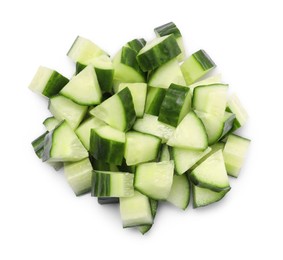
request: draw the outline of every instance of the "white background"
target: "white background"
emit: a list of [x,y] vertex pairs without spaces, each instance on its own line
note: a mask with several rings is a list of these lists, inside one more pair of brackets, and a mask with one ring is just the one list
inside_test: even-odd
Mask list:
[[[194,1],[93,1],[29,1],[1,1],[0,8],[0,20],[1,36],[0,45],[1,101],[1,135],[0,151],[1,155],[0,188],[0,259],[112,259],[224,259],[282,259],[283,223],[282,202],[283,198],[282,145],[283,94],[282,73],[283,67],[282,12],[281,1],[247,1],[202,0]],[[172,206],[161,205],[153,229],[145,237],[130,229],[122,229],[118,208],[114,206],[101,206],[96,203],[96,199],[89,196],[75,197],[62,175],[38,160],[33,152],[30,142],[44,131],[42,121],[49,115],[46,100],[29,91],[27,87],[39,65],[50,67],[69,77],[74,73],[74,66],[65,55],[76,36],[80,35],[91,39],[113,55],[125,42],[139,36],[149,40],[154,37],[153,28],[173,20],[182,32],[186,48],[189,54],[201,48],[205,49],[218,65],[217,71],[221,72],[225,81],[230,84],[230,92],[236,92],[249,112],[250,120],[240,133],[253,140],[246,162],[239,178],[231,180],[232,190],[221,202],[202,209],[189,209],[184,212]]]

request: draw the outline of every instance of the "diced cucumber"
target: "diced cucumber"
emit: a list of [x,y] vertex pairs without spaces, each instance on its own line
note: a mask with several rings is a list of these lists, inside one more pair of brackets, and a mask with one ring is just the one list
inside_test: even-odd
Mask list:
[[134,196],[130,197],[126,197],[120,198],[120,213],[123,225],[124,228],[136,226],[146,225],[150,225],[153,223],[153,219],[150,204],[148,197],[144,195],[137,191],[134,191]]
[[138,118],[133,126],[133,129],[139,132],[150,134],[158,137],[161,138],[163,143],[167,142],[169,138],[173,135],[175,128],[173,127],[158,121],[158,117],[150,115],[144,114],[143,118],[139,119]]
[[166,200],[169,195],[173,180],[174,169],[174,165],[173,161],[165,161],[156,163],[156,162],[140,164],[138,165],[136,170],[134,184],[135,188],[144,194],[154,199],[161,200]]
[[[150,203],[151,213],[152,211],[152,215],[153,221],[155,217],[157,212],[158,205],[158,201],[153,199],[149,199]],[[153,224],[149,225],[143,225],[138,227],[139,230],[143,235],[150,230]]]
[[82,194],[87,193],[91,190],[91,183],[92,171],[93,169],[91,164],[89,158],[86,158],[82,160],[77,162],[72,162],[64,163],[64,174],[69,184],[73,190],[76,195],[78,196]]
[[78,62],[87,65],[89,64],[89,61],[96,57],[107,54],[107,53],[94,43],[87,39],[80,36],[77,36],[77,37],[71,47],[67,54],[68,57],[75,62]]
[[92,176],[92,181],[91,195],[97,197],[130,197],[134,195],[134,190],[133,185],[134,175],[129,173],[121,172],[99,171],[93,171]]
[[133,68],[135,70],[142,75],[144,75],[144,73],[140,68],[136,58],[138,53],[136,51],[129,47],[125,46],[122,47],[121,59],[120,61],[121,63]]
[[94,117],[90,117],[81,124],[75,131],[80,140],[87,150],[89,150],[90,142],[90,132],[92,128],[98,128],[102,126],[106,125],[104,122],[99,119]]
[[157,36],[160,37],[167,35],[173,34],[177,42],[180,49],[181,49],[181,53],[178,56],[178,61],[183,61],[185,58],[185,50],[181,33],[180,31],[175,24],[176,23],[170,22],[168,23],[155,28],[154,30]]
[[84,106],[80,105],[65,97],[60,95],[50,98],[49,107],[50,111],[56,119],[60,121],[65,120],[69,124],[72,129],[76,129],[84,117],[87,112],[87,106]]
[[56,71],[42,66],[40,66],[37,71],[29,86],[29,89],[36,93],[40,94],[49,98],[59,93],[62,88],[69,82],[69,80]]
[[53,130],[60,122],[59,120],[58,120],[54,117],[50,117],[46,118],[43,122],[43,124],[49,132]]
[[190,176],[190,180],[196,185],[200,187],[207,188],[217,192],[220,191],[230,189],[230,187],[227,172],[226,172],[224,160],[223,155],[221,150],[219,150],[213,154],[204,161],[191,172]]
[[157,158],[161,142],[161,141],[162,140],[155,136],[147,134],[131,131],[126,133],[126,137],[125,152],[124,157],[125,155],[126,162],[128,166],[134,165],[145,162],[151,161],[156,159]]
[[199,86],[194,89],[194,92],[192,101],[192,105],[195,110],[204,112],[212,114],[216,116],[223,117],[226,109],[228,85],[226,84],[211,84],[213,85],[209,85]]
[[199,50],[193,54],[188,58],[187,58],[181,66],[181,69],[187,85],[189,85],[193,83],[205,75],[210,71],[216,67],[216,65],[204,50]]
[[31,144],[32,144],[34,151],[39,159],[41,159],[43,155],[44,149],[44,141],[45,137],[48,133],[48,131],[47,131],[41,135],[34,140],[33,140]]
[[129,47],[130,48],[136,52],[137,53],[144,47],[146,43],[145,39],[141,38],[139,39],[134,39],[128,42],[125,46]]
[[91,129],[90,142],[90,148],[89,152],[95,159],[110,163],[117,165],[121,165],[123,160],[125,144],[125,133],[106,125],[100,127],[96,129]]
[[199,187],[195,185],[192,185],[193,201],[193,207],[196,208],[206,206],[210,204],[214,203],[220,200],[229,192],[231,188],[217,192],[206,188]]
[[135,111],[137,117],[143,117],[145,106],[146,97],[147,91],[147,84],[145,83],[121,83],[118,87],[118,92],[122,90],[127,87],[128,87],[131,93],[133,101],[133,103]]
[[240,170],[241,169],[244,162],[245,156],[248,150],[248,148],[250,144],[250,140],[239,136],[234,134],[230,134],[228,137],[227,141],[223,150],[223,153],[226,169],[229,175],[234,177],[238,177]]
[[163,144],[160,152],[160,161],[170,161],[171,158],[169,148],[166,144]]
[[166,124],[176,127],[182,120],[189,111],[191,107],[191,96],[188,87],[181,86],[179,85],[171,84],[166,93],[162,103],[161,105],[160,112],[158,118],[158,120]]
[[147,95],[146,100],[145,109],[145,113],[148,114],[158,116],[160,111],[160,108],[166,93],[166,90],[162,88],[154,87],[148,87]]
[[148,83],[149,86],[163,88],[167,89],[172,83],[179,85],[185,86],[187,84],[186,83],[181,70],[178,62],[176,58],[173,58],[173,59],[169,61],[155,70],[150,73]]
[[88,157],[88,153],[74,132],[66,121],[61,122],[54,130],[50,132],[45,136],[44,143],[44,152],[42,158],[43,161],[54,162],[68,162],[79,161],[87,157]]
[[192,110],[191,112],[190,112],[186,115],[180,123],[175,130],[173,134],[170,138],[167,143],[167,145],[174,147],[204,151],[208,146],[208,140],[205,128],[202,122]]
[[209,146],[206,150],[202,151],[197,151],[188,149],[178,148],[173,148],[173,150],[172,152],[175,166],[175,170],[177,174],[181,175],[185,173],[187,171],[194,165],[202,158],[206,155],[211,151],[211,148]]
[[216,84],[222,84],[221,81],[222,83],[222,78],[221,74],[215,74],[217,75],[213,75],[202,80],[197,81],[194,83],[189,85],[190,90],[191,94],[193,94],[194,88],[198,87],[199,86],[209,85]]
[[186,174],[180,176],[178,175],[174,175],[173,177],[173,181],[169,195],[166,200],[177,207],[184,210],[187,208],[190,200],[190,184],[188,178]]
[[170,60],[178,56],[181,52],[181,51],[175,38],[173,34],[157,38],[156,38],[152,41],[147,43],[139,52],[137,56],[137,60],[140,67],[143,71],[148,71],[153,70],[164,64]]
[[227,111],[232,112],[236,117],[235,122],[234,120],[233,130],[235,130],[243,126],[246,122],[248,118],[248,115],[245,109],[242,105],[239,99],[236,95],[237,94],[233,94],[228,98],[227,107]]
[[134,123],[136,118],[135,110],[131,93],[128,87],[127,87],[122,90],[116,94],[106,100],[99,105],[93,108],[89,113],[100,119],[111,126],[117,129],[122,131],[126,131],[130,129]]

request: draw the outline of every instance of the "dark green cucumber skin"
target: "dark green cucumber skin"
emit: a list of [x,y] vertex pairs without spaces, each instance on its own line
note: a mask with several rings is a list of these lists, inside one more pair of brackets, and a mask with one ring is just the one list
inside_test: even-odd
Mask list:
[[91,163],[94,170],[103,171],[110,171],[110,164],[100,160],[97,160],[92,156],[90,154],[89,158]]
[[124,46],[122,49],[121,58],[120,62],[123,64],[133,68],[134,69],[139,73],[145,77],[145,76],[144,72],[140,69],[139,65],[136,59],[137,53],[137,52],[129,47]]
[[[166,89],[153,87],[149,87],[147,97],[152,94],[155,97],[151,100],[153,101],[149,104],[148,98],[146,101],[146,106],[145,113],[153,115],[158,116],[160,111],[161,105],[164,99],[166,93]],[[154,92],[156,93],[153,93]]]
[[182,37],[180,30],[177,27],[174,22],[170,22],[155,28],[154,31],[156,34],[156,35],[161,37],[164,36],[172,34],[177,38]]
[[167,91],[163,101],[161,105],[160,112],[158,118],[159,121],[172,126],[176,127],[178,124],[180,113],[184,104],[186,97],[189,93],[189,88],[187,87],[182,86],[174,84],[171,84]]
[[136,166],[132,165],[134,166],[129,166],[126,164],[126,160],[124,158],[123,161],[121,165],[119,166],[118,167],[119,171],[124,172],[135,173],[135,170]]
[[[155,218],[157,211],[158,205],[158,201],[150,198],[149,200],[150,204],[151,211],[153,219]],[[143,235],[149,231],[151,229],[152,225],[144,225],[140,227],[140,231]]]
[[51,97],[58,94],[61,90],[69,81],[68,79],[56,71],[53,71],[42,93],[45,96],[50,98]]
[[210,57],[205,51],[201,49],[193,54],[192,55],[198,62],[204,71],[206,71],[216,67],[216,65]]
[[123,160],[125,145],[125,143],[123,143],[111,140],[105,139],[101,137],[96,133],[95,129],[91,129],[90,145],[90,149],[89,151],[92,156],[97,160],[100,160],[104,162],[111,163],[117,165],[121,165]]
[[137,53],[144,47],[146,43],[145,39],[141,38],[139,39],[134,39],[130,41],[127,43],[129,47]]
[[44,151],[44,141],[45,137],[48,133],[48,131],[45,132],[45,133],[41,135],[33,141],[32,141],[31,145],[32,144],[34,151],[38,157],[40,159],[41,159]]
[[[110,93],[112,90],[112,86],[114,75],[114,70],[108,69],[110,70],[102,69],[94,67],[94,69],[96,73],[97,79],[102,92],[105,93]],[[77,62],[76,65],[76,75],[84,69],[87,65]]]
[[115,204],[119,203],[119,198],[113,197],[98,197],[97,200],[98,198],[98,203],[102,205],[107,204]]
[[159,46],[155,46],[152,48],[143,53],[137,55],[137,60],[140,67],[144,72],[148,71],[153,70],[172,59],[173,58],[178,56],[181,52],[181,51],[175,38],[174,35],[170,35],[161,43],[159,43]]
[[[136,115],[134,107],[133,100],[131,93],[128,87],[125,88],[119,92],[117,94],[120,99],[122,103],[124,108],[124,112],[125,116],[126,126],[124,131],[126,131],[130,130],[135,122],[136,118]],[[116,164],[119,165],[121,164]]]
[[98,197],[108,197],[110,194],[110,182],[111,174],[107,174],[96,171],[93,171],[92,174],[92,179],[91,192],[91,196]]

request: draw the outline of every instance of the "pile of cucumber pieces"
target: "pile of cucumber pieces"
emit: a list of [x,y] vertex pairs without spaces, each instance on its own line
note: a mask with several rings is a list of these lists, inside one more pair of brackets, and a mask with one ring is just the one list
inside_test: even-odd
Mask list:
[[43,122],[46,132],[31,143],[38,157],[52,166],[57,170],[63,167],[66,178],[75,194],[79,195],[90,192],[92,196],[97,197],[100,204],[119,203],[121,219],[124,227],[136,227],[143,234],[152,227],[159,201],[166,201],[184,210],[188,207],[191,193],[194,208],[205,206],[218,201],[224,197],[230,189],[228,176],[237,177],[243,164],[250,141],[233,133],[247,122],[247,114],[236,95],[228,95],[228,85],[221,83],[221,75],[206,75],[217,66],[204,50],[200,50],[187,57],[185,52],[181,34],[175,23],[171,22],[153,29],[157,37],[148,43],[143,39],[135,39],[127,42],[113,58],[96,44],[85,38],[78,36],[66,55],[77,65],[75,74],[70,80],[56,71],[45,67],[39,67],[29,87],[33,91],[49,99],[49,109],[52,115]]

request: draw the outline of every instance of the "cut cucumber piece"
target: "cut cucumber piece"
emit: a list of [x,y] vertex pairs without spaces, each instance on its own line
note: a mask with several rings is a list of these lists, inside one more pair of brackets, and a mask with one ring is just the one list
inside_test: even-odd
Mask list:
[[87,65],[89,64],[89,61],[96,57],[103,55],[107,55],[107,53],[94,43],[87,39],[80,36],[77,36],[77,37],[71,47],[67,54],[68,57],[75,62],[78,62]]
[[216,84],[222,84],[221,81],[222,83],[222,78],[221,74],[218,74],[211,76],[204,79],[196,82],[190,85],[189,86],[191,94],[193,95],[194,88],[198,87],[199,86],[209,85]]
[[166,144],[163,144],[160,152],[160,161],[170,161],[171,159],[169,148]]
[[60,122],[59,120],[58,120],[54,117],[50,117],[46,118],[43,122],[43,124],[49,132],[53,130]]
[[186,83],[181,70],[178,62],[176,58],[174,58],[150,73],[148,84],[149,86],[163,88],[167,89],[172,83],[179,85],[185,86],[187,84]]
[[69,80],[56,71],[42,66],[40,66],[37,71],[29,86],[29,89],[36,93],[37,93],[50,98],[51,97],[58,94],[63,87],[69,82]]
[[192,171],[190,175],[190,180],[196,185],[200,187],[207,188],[217,192],[220,191],[230,189],[228,177],[225,167],[225,165],[223,155],[221,150],[219,150],[213,154],[209,157]]
[[145,83],[121,83],[118,88],[118,92],[122,90],[127,87],[128,87],[131,93],[133,101],[135,112],[137,117],[143,117],[145,106],[146,97],[147,91],[147,84]]
[[69,124],[72,129],[76,129],[84,117],[87,112],[88,107],[80,105],[65,97],[60,95],[50,98],[49,107],[50,111],[56,119],[60,121],[64,120]]
[[161,141],[162,140],[155,136],[147,134],[132,131],[127,133],[126,134],[125,155],[126,162],[128,166],[134,165],[145,162],[151,161],[156,159],[158,155],[161,142]]
[[48,131],[47,131],[41,135],[34,140],[33,140],[31,144],[32,144],[34,151],[39,159],[41,159],[43,155],[44,149],[44,143],[45,137],[48,133]]
[[[153,221],[155,217],[157,212],[158,205],[158,201],[153,199],[149,199],[150,203],[151,213],[152,211],[152,215]],[[138,227],[139,230],[143,235],[150,230],[153,224],[149,225],[143,225]]]
[[120,172],[100,171],[93,171],[92,176],[92,181],[91,195],[97,197],[130,197],[134,195],[134,190],[133,185],[134,175],[129,173]]
[[139,39],[134,39],[128,42],[125,46],[130,48],[136,52],[137,54],[146,44],[146,43],[145,39],[141,38]]
[[187,171],[194,165],[202,158],[206,155],[211,151],[211,148],[209,146],[206,150],[202,151],[197,151],[188,149],[178,148],[173,148],[173,150],[172,152],[175,166],[175,170],[177,174],[181,175],[185,173]]
[[190,184],[188,178],[186,174],[180,176],[178,175],[174,175],[173,177],[173,181],[171,189],[169,195],[166,200],[177,207],[184,210],[188,207],[190,199]]
[[142,70],[146,72],[147,71],[153,70],[164,64],[173,58],[177,57],[181,52],[181,51],[175,38],[173,34],[157,38],[156,38],[152,41],[146,44],[139,52],[136,58],[139,65]]
[[161,37],[167,35],[173,34],[176,40],[181,51],[181,53],[177,56],[178,60],[178,61],[182,61],[185,59],[186,53],[185,55],[185,50],[181,33],[180,31],[175,24],[176,23],[170,22],[169,23],[162,25],[154,29],[155,33],[158,37]]
[[125,133],[106,125],[100,127],[96,129],[91,129],[90,142],[90,148],[89,152],[95,159],[110,163],[117,165],[121,165],[123,160],[125,144]]
[[89,150],[90,142],[90,132],[92,128],[94,128],[96,129],[102,126],[106,125],[104,122],[99,119],[94,117],[90,117],[81,124],[75,131],[80,140],[87,150]]
[[219,117],[223,117],[226,109],[228,85],[226,84],[213,84],[211,85],[199,86],[194,89],[194,93],[192,103],[192,105],[195,110],[204,112],[212,114]]
[[186,115],[180,123],[175,130],[173,134],[170,138],[167,143],[167,145],[174,147],[204,151],[208,146],[208,140],[205,128],[202,122],[192,110],[191,112],[190,112]]
[[142,75],[144,75],[144,73],[140,68],[136,58],[137,54],[137,52],[131,48],[126,46],[123,46],[122,48],[121,59],[120,61],[121,63],[133,68],[135,70]]
[[214,203],[220,200],[229,192],[231,188],[229,188],[229,189],[217,192],[212,190],[196,186],[197,185],[192,185],[193,201],[193,207],[196,208],[206,206],[210,204]]
[[204,76],[210,71],[216,67],[216,65],[204,50],[199,50],[193,54],[188,58],[187,58],[181,66],[181,69],[184,77],[187,84],[188,85],[192,84],[200,78]]
[[226,169],[229,175],[234,177],[238,177],[241,168],[242,168],[247,151],[251,141],[248,139],[239,136],[234,134],[230,134],[228,137],[227,141],[223,150],[223,153]]
[[84,68],[81,72],[72,78],[69,82],[60,92],[60,94],[64,96],[81,105],[88,105],[86,106],[99,104],[101,101],[102,95],[97,78],[95,71],[92,65],[88,65],[88,66]]
[[87,157],[88,157],[88,153],[74,132],[66,121],[61,122],[54,130],[50,132],[45,136],[44,145],[44,152],[42,158],[43,161],[54,162],[68,162],[79,161]]
[[158,121],[158,117],[150,115],[144,114],[143,118],[139,119],[138,118],[133,126],[133,129],[139,132],[150,134],[158,137],[162,139],[162,143],[166,143],[169,138],[173,135],[175,128],[173,127]]
[[191,107],[191,96],[188,87],[181,86],[179,85],[171,84],[166,93],[162,103],[161,106],[159,115],[158,120],[166,124],[176,127],[189,111]]
[[227,108],[226,110],[235,114],[236,118],[234,122],[233,129],[233,131],[243,126],[246,122],[248,118],[248,115],[245,109],[242,105],[239,99],[236,95],[237,94],[232,94],[229,98],[227,104]]
[[160,108],[166,93],[166,90],[161,88],[155,87],[148,87],[147,95],[146,100],[145,109],[145,113],[148,114],[158,116],[160,111]]
[[116,94],[106,100],[99,105],[94,108],[89,113],[100,119],[111,126],[117,129],[122,131],[126,131],[130,129],[133,125],[135,121],[136,117],[135,110],[131,93],[128,87],[127,87],[122,90]]
[[77,196],[87,193],[91,190],[91,183],[92,171],[93,169],[91,164],[89,158],[86,158],[82,160],[77,162],[72,162],[64,163],[64,174],[69,184]]
[[173,180],[174,169],[174,165],[173,161],[164,161],[162,162],[158,162],[146,163],[138,165],[136,170],[135,177],[134,185],[136,189],[143,193],[151,198],[159,200],[166,200],[169,195]]
[[153,223],[153,219],[150,204],[148,197],[144,195],[137,191],[136,192],[135,190],[134,195],[135,196],[129,197],[120,198],[120,213],[123,225],[124,228],[136,226],[146,225],[150,225]]

